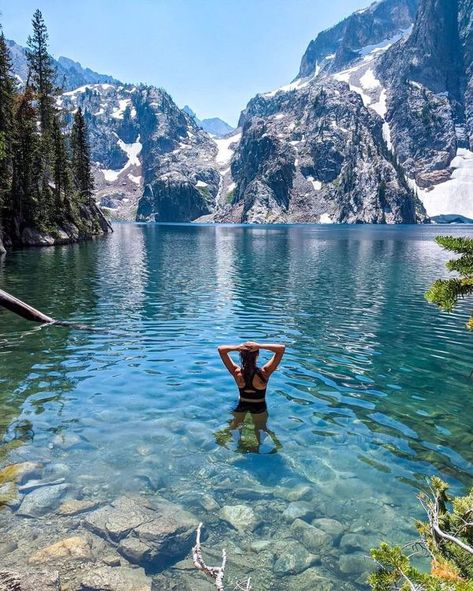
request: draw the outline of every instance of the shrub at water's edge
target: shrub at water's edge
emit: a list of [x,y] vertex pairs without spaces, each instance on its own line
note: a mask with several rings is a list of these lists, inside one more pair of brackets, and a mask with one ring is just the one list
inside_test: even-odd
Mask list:
[[[372,551],[372,556],[379,566],[378,570],[370,575],[369,581],[373,591],[473,591],[473,487],[465,497],[455,497],[448,495],[448,485],[439,478],[433,477],[429,492],[420,494],[419,499],[427,514],[428,522],[417,522],[417,529],[421,538],[402,547],[394,546],[384,543]],[[429,557],[431,562],[431,573],[426,573],[414,566],[410,560],[421,553]]]
[[[447,279],[440,279],[434,282],[430,289],[426,294],[426,299],[430,302],[436,304],[442,309],[446,311],[452,311],[456,305],[459,299],[473,294],[473,238],[446,236],[438,236],[435,241],[445,249],[461,255],[459,258],[448,261],[447,266],[447,270],[457,272],[458,277]],[[466,325],[468,329],[473,330],[473,314],[469,319]]]
[[93,199],[93,186],[90,157],[85,120],[80,107],[75,114],[71,135],[66,135],[63,131],[62,112],[55,107],[56,96],[59,92],[54,83],[55,73],[52,60],[48,52],[48,33],[41,13],[38,9],[33,16],[33,34],[29,37],[27,54],[29,73],[25,86],[20,88],[13,74],[11,59],[4,35],[0,33],[0,253],[4,250],[3,245],[45,245],[77,241],[108,232],[111,228]]

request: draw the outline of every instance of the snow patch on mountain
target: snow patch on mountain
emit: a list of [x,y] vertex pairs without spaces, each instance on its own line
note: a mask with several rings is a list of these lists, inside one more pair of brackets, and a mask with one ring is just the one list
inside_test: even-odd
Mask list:
[[[127,154],[128,159],[124,166],[120,170],[102,169],[103,176],[107,182],[114,182],[129,168],[133,166],[140,167],[140,161],[138,157],[142,149],[142,145],[140,141],[140,136],[138,136],[137,141],[128,144],[119,138],[117,142],[119,147]],[[137,183],[134,179],[133,182]]]
[[456,157],[451,161],[451,168],[454,169],[450,179],[435,186],[430,190],[422,189],[416,186],[419,197],[423,203],[428,215],[431,217],[440,215],[459,214],[473,219],[473,152],[465,148],[458,148]]
[[228,165],[234,153],[236,146],[233,144],[237,144],[241,138],[241,132],[228,137],[227,138],[217,139],[214,140],[217,146],[218,150],[217,154],[216,159],[217,164],[222,165]]

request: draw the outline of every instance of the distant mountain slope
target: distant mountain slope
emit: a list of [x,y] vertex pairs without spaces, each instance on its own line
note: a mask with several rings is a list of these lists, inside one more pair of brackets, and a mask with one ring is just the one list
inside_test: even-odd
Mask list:
[[[119,81],[110,76],[97,73],[88,68],[83,68],[80,63],[76,62],[65,57],[60,57],[53,61],[57,73],[56,78],[56,82],[57,86],[67,91],[88,84],[112,83],[111,84],[119,83]],[[28,70],[25,48],[11,40],[7,40],[7,45],[12,58],[13,69],[18,78],[24,83],[27,80]]]
[[341,70],[371,50],[377,45],[383,45],[399,37],[411,26],[414,21],[419,0],[385,0],[380,2],[376,2],[367,8],[356,12],[333,27],[322,32],[310,43],[302,58],[298,78],[306,78],[322,73],[331,73]]
[[85,113],[91,139],[91,152],[95,167],[96,196],[99,204],[111,210],[117,218],[159,221],[190,221],[213,210],[220,181],[215,162],[216,144],[191,118],[177,107],[170,96],[163,90],[151,86],[115,84],[95,84],[80,87],[62,94],[58,100],[59,106],[67,112],[66,123],[71,124],[72,114],[80,105]]
[[200,120],[192,109],[187,105],[182,110],[193,118],[198,126],[205,130],[208,133],[216,137],[222,138],[236,130],[232,127],[220,118],[209,118]]

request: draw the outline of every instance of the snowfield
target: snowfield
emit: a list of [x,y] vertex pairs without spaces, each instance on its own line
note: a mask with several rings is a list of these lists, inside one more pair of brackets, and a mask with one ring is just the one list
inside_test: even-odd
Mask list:
[[230,146],[234,143],[238,143],[241,138],[241,133],[225,138],[219,139],[214,140],[218,148],[218,152],[216,158],[216,162],[220,165],[228,165],[233,155],[234,151]]
[[445,215],[450,214],[459,214],[469,218],[473,218],[473,152],[464,148],[460,148],[457,152],[457,156],[452,161],[451,166],[454,170],[450,179],[433,187],[431,190],[417,188],[419,196],[429,216]]

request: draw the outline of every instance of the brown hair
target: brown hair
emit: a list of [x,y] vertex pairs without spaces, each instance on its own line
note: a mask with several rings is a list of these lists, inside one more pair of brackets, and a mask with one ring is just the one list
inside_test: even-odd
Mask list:
[[247,387],[251,387],[251,383],[255,373],[259,373],[257,368],[256,363],[258,356],[258,351],[243,350],[240,351],[240,357],[242,369],[243,376]]

